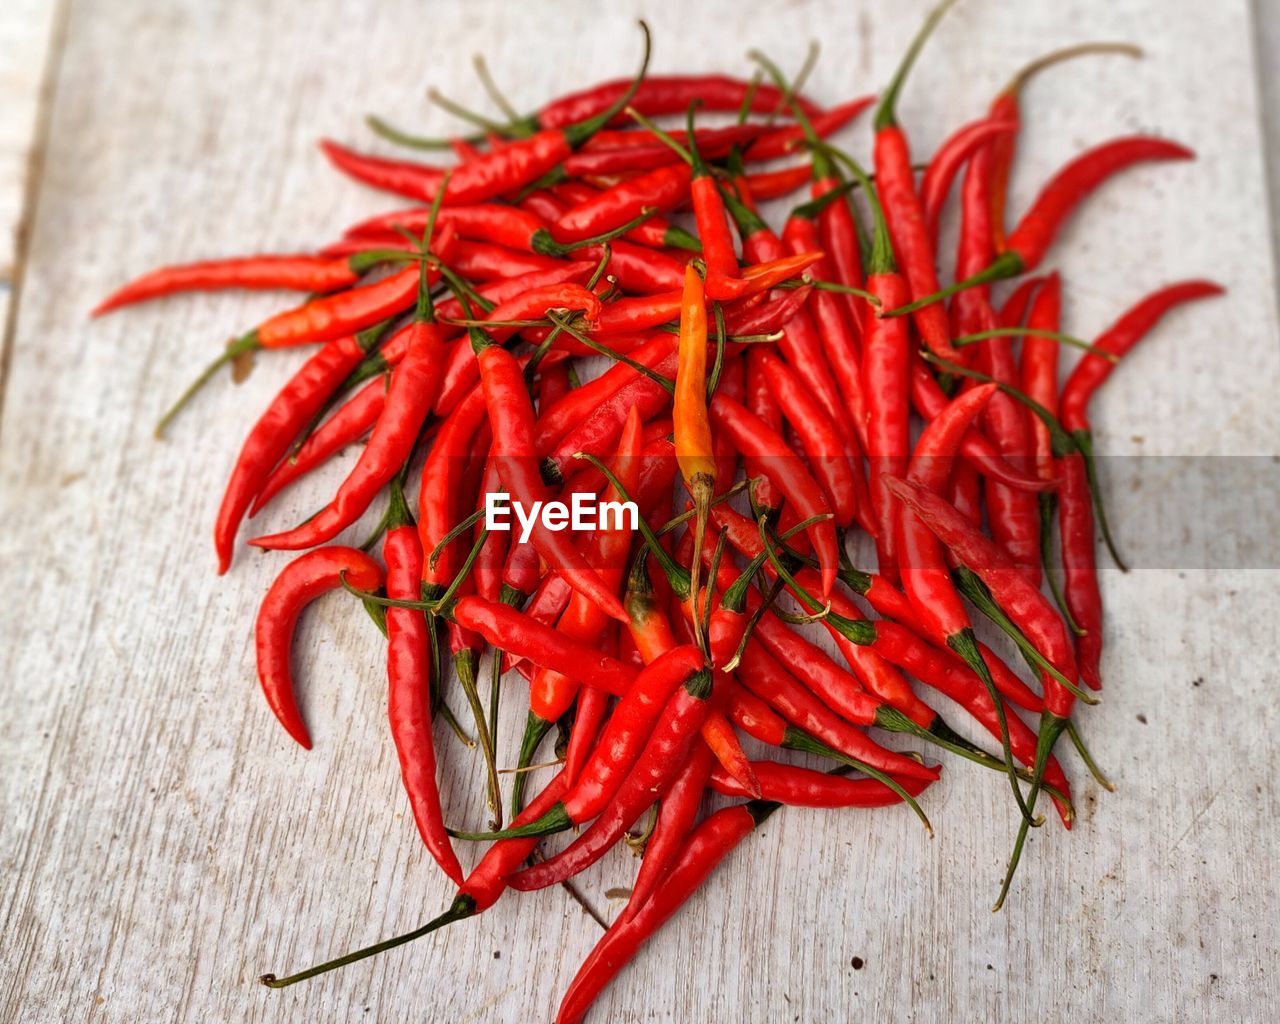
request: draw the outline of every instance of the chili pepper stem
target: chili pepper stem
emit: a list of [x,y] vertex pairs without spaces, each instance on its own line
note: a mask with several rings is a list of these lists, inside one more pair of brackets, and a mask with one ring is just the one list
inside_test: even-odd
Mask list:
[[1046,671],[1065,688],[1085,704],[1094,705],[1100,703],[1100,699],[1079,687],[1074,681],[1068,679],[1054,666],[1043,655],[999,606],[984,583],[968,568],[961,566],[954,573],[958,588],[977,608],[1012,640],[1032,668]]
[[476,902],[469,896],[459,895],[445,912],[426,924],[412,931],[374,944],[282,978],[270,973],[260,975],[260,982],[269,988],[280,989],[345,966],[415,940],[452,923],[468,918],[476,913]]
[[516,817],[523,809],[523,799],[527,774],[524,770],[531,764],[539,746],[553,723],[530,711],[527,718],[525,730],[521,740],[512,787],[510,811],[512,818]]
[[1121,557],[1111,531],[1102,498],[1093,449],[1091,433],[1087,430],[1077,430],[1072,432],[1071,437],[1084,459],[1088,483],[1100,531],[1105,545],[1114,563],[1121,572],[1129,572],[1128,567]]
[[496,765],[494,746],[484,708],[480,698],[476,681],[476,653],[467,647],[456,652],[454,659],[455,671],[473,716],[478,744],[484,761],[487,780],[486,803],[495,820],[501,818],[501,788]]
[[878,310],[876,316],[883,318],[889,318],[905,316],[966,290],[1019,275],[1023,272],[1024,264],[1022,257],[1014,250],[1007,250],[992,261],[986,268],[967,278],[942,288],[932,294],[890,310]]
[[185,390],[163,415],[156,425],[154,435],[156,439],[161,439],[171,423],[182,410],[222,367],[244,354],[254,351],[261,347],[255,332],[251,332],[230,342],[223,353],[213,360]]
[[[1037,740],[1034,777],[1026,801],[1033,810],[1043,783],[1043,776],[1048,760],[1056,741],[1069,724],[1069,720],[1054,715],[1047,711],[1042,714]],[[997,900],[992,909],[993,914],[998,912],[1004,905],[1020,860],[1028,832],[1028,825],[1025,819],[1020,822],[1015,842]]]
[[1000,730],[1000,738],[1005,767],[1017,805],[1024,820],[1034,827],[1043,822],[1043,818],[1036,820],[1024,799],[1018,779],[1010,741],[1006,709],[979,648],[972,628],[966,628],[946,638],[947,644],[981,680],[994,706]]
[[1065,622],[1074,635],[1082,637],[1086,633],[1079,625],[1071,613],[1065,598],[1053,557],[1053,521],[1056,498],[1052,493],[1045,492],[1039,495],[1040,537],[1041,557],[1043,572],[1049,586],[1051,594]]
[[873,125],[877,130],[893,126],[897,123],[896,103],[909,73],[933,30],[956,0],[944,0],[931,10],[911,42],[882,97]]
[[568,814],[563,803],[558,803],[538,818],[522,826],[515,826],[504,830],[489,832],[468,832],[449,829],[451,837],[471,841],[484,841],[539,837],[566,830],[572,827],[574,823]]
[[1075,722],[1068,722],[1067,733],[1073,745],[1095,781],[1109,792],[1115,792],[1116,787],[1102,771],[1097,764],[1082,737]]

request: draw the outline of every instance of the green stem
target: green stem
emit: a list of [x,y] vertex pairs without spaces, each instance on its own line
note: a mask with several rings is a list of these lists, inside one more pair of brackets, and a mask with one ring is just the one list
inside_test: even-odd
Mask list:
[[255,351],[261,347],[255,330],[227,344],[225,351],[209,364],[160,419],[155,428],[154,435],[157,439],[161,438],[178,413],[182,410],[221,368],[244,354]]
[[375,955],[415,940],[452,923],[472,916],[478,912],[475,902],[470,896],[458,895],[448,910],[430,922],[412,931],[347,954],[285,977],[279,977],[270,973],[262,975],[259,980],[267,987],[277,989],[286,987]]

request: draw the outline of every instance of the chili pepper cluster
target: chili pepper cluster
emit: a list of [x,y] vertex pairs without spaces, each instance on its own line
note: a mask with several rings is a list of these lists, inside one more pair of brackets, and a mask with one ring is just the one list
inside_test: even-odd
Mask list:
[[[311,746],[289,667],[294,626],[303,607],[329,590],[352,591],[386,636],[389,722],[411,811],[426,849],[458,889],[450,908],[418,930],[265,984],[289,985],[486,911],[504,894],[566,882],[626,839],[645,848],[629,899],[574,978],[556,1020],[578,1021],[610,980],[752,830],[782,806],[846,808],[905,804],[921,818],[940,766],[880,744],[871,729],[900,733],[1006,777],[1021,818],[998,907],[1044,800],[1072,827],[1071,784],[1055,753],[1064,734],[1102,785],[1073,717],[1101,686],[1103,623],[1094,534],[1111,546],[1093,465],[1088,403],[1122,356],[1176,306],[1222,292],[1210,281],[1180,281],[1142,298],[1089,345],[1061,331],[1062,277],[1044,265],[1060,226],[1094,190],[1131,165],[1191,158],[1182,145],[1141,135],[1110,140],[1082,153],[1051,178],[1019,219],[1007,218],[1006,189],[1018,147],[1022,88],[1033,73],[1081,54],[1136,51],[1113,43],[1071,47],[1035,61],[918,168],[896,109],[908,72],[947,3],[930,14],[885,92],[821,108],[760,53],[754,78],[648,76],[649,30],[640,74],[564,96],[521,118],[477,65],[506,119],[496,122],[436,99],[481,127],[475,136],[430,141],[370,122],[395,143],[453,150],[452,166],[367,155],[327,141],[322,151],[342,174],[411,203],[358,224],[316,253],[221,260],[163,268],[123,286],[97,312],[183,291],[219,288],[293,289],[309,297],[239,337],[196,383],[246,351],[307,347],[308,356],[248,431],[217,513],[213,537],[220,573],[229,569],[244,519],[361,438],[361,454],[325,507],[296,528],[249,541],[260,549],[296,552],[265,596],[254,627],[259,679],[270,709],[297,743]],[[499,492],[526,506],[580,492],[634,505],[640,514],[577,536],[536,522],[526,539],[485,528],[485,496]],[[438,718],[484,757],[489,830],[449,828],[441,808]],[[508,795],[494,755],[500,690],[528,679],[529,711]],[[874,105],[871,171],[828,140]],[[960,231],[952,279],[941,279],[938,220],[958,186]],[[942,694],[990,735],[990,750],[963,737],[916,690]],[[974,635],[975,610],[1012,641],[1022,672]],[[359,547],[333,543],[384,496],[379,528]],[[546,733],[560,727],[552,781],[529,787]],[[757,205],[808,191],[777,232]],[[876,571],[854,567],[848,541],[858,532],[874,540]],[[528,863],[542,839],[573,828],[573,841]],[[828,760],[829,772],[786,761],[782,749]],[[582,359],[604,356],[610,368],[582,384]],[[1084,349],[1062,384],[1061,345]],[[709,793],[732,801],[703,815]],[[813,641],[825,629],[839,656]],[[647,836],[629,833],[652,813]]]

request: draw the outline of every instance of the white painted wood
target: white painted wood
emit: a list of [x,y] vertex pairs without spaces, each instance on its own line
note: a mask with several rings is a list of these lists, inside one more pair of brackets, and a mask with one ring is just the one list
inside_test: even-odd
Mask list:
[[[599,929],[561,890],[504,901],[478,921],[289,992],[269,993],[253,980],[410,927],[446,906],[449,895],[408,822],[385,727],[379,638],[348,602],[328,598],[302,624],[299,673],[317,747],[309,755],[289,745],[262,705],[253,680],[250,628],[257,601],[285,557],[240,555],[230,575],[216,580],[207,536],[220,488],[244,429],[295,360],[267,358],[244,386],[211,388],[161,445],[149,439],[156,415],[222,339],[276,308],[270,297],[174,300],[90,324],[86,309],[120,278],[169,259],[312,244],[389,201],[340,181],[313,151],[319,134],[366,144],[358,119],[367,109],[442,131],[421,100],[429,83],[479,105],[468,57],[483,47],[501,81],[527,102],[633,66],[633,5],[378,4],[332,1],[303,5],[73,4],[51,113],[49,145],[0,428],[0,677],[8,689],[0,724],[1,1020],[502,1020],[547,1018]],[[1275,559],[1271,569],[1149,570],[1105,578],[1110,620],[1106,703],[1083,716],[1088,738],[1121,787],[1108,797],[1073,766],[1081,820],[1072,836],[1050,827],[1033,839],[1012,904],[999,918],[987,913],[1015,822],[1004,786],[953,764],[926,804],[940,835],[930,843],[902,811],[836,815],[788,810],[770,821],[603,997],[594,1020],[1258,1019],[1277,999],[1276,853]],[[1067,324],[1089,336],[1140,293],[1176,277],[1210,272],[1231,284],[1230,299],[1178,314],[1111,384],[1097,414],[1100,448],[1118,454],[1275,454],[1278,342],[1248,10],[1244,4],[1045,2],[962,5],[941,28],[901,107],[922,154],[982,103],[1020,61],[1062,42],[1096,38],[1140,39],[1151,55],[1143,64],[1101,59],[1058,69],[1033,86],[1015,204],[1070,153],[1114,133],[1149,128],[1194,144],[1197,164],[1136,171],[1091,202],[1053,252],[1067,282]],[[825,47],[811,91],[829,101],[880,85],[925,5],[717,3],[653,10],[657,69],[737,67],[746,47],[760,44],[793,67],[814,35]],[[465,777],[447,798],[450,820],[481,822],[470,756],[441,737],[449,773]],[[607,910],[606,890],[628,884],[634,865],[619,853],[581,879],[586,897]],[[266,518],[273,529],[307,515],[337,479],[331,474]],[[866,152],[865,123],[848,140]]]
[[38,131],[41,92],[54,33],[56,6],[54,0],[13,0],[0,14],[0,324],[7,323],[20,232],[22,228]]

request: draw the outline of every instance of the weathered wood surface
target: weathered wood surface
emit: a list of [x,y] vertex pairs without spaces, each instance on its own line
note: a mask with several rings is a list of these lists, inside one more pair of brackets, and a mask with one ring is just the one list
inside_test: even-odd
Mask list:
[[[150,4],[71,2],[48,110],[48,135],[0,423],[0,678],[7,689],[0,724],[0,1019],[11,1021],[545,1020],[599,929],[560,889],[503,903],[476,922],[285,993],[268,992],[253,980],[416,925],[450,896],[408,821],[384,722],[380,639],[348,602],[332,597],[306,618],[300,637],[305,705],[318,745],[309,755],[290,745],[270,718],[254,686],[250,629],[255,604],[284,558],[243,552],[227,578],[214,578],[208,536],[217,495],[245,427],[294,360],[269,357],[240,388],[212,387],[159,445],[150,428],[168,400],[229,333],[255,323],[277,300],[231,296],[175,301],[88,323],[91,300],[138,269],[195,255],[304,247],[390,202],[339,180],[313,150],[319,134],[367,143],[358,120],[368,109],[441,130],[421,99],[428,83],[480,104],[468,58],[483,47],[502,81],[525,102],[633,66],[632,5],[456,3]],[[1276,556],[1262,562],[1110,573],[1106,703],[1083,716],[1089,740],[1120,786],[1108,797],[1073,767],[1081,819],[1073,836],[1051,826],[1033,839],[1012,904],[998,917],[988,911],[1015,822],[1005,786],[955,765],[926,802],[940,834],[929,843],[907,813],[781,813],[750,841],[602,999],[596,1020],[1172,1020],[1268,1019],[1277,999],[1276,669]],[[980,107],[1019,62],[1057,43],[1103,37],[1142,40],[1146,62],[1101,59],[1061,68],[1034,85],[1015,206],[1066,156],[1112,133],[1150,129],[1194,144],[1198,163],[1137,171],[1090,203],[1053,254],[1067,281],[1066,323],[1087,337],[1141,292],[1178,277],[1209,273],[1231,284],[1230,299],[1178,314],[1112,383],[1097,412],[1099,447],[1115,454],[1275,454],[1280,353],[1249,13],[1245,4],[1046,2],[1006,5],[973,0],[945,23],[903,102],[921,153]],[[657,69],[734,67],[752,44],[794,66],[813,35],[826,47],[811,91],[829,101],[881,84],[925,4],[725,3],[652,8]],[[446,800],[450,819],[481,821],[469,755],[442,738],[450,772],[464,777]],[[607,889],[628,884],[634,864],[617,854],[580,880],[585,896],[608,916]],[[267,516],[269,528],[297,521],[334,485],[330,475]],[[1275,507],[1257,490],[1256,515],[1275,524]],[[1187,513],[1160,509],[1171,532]],[[850,138],[865,153],[865,123]],[[1210,507],[1233,496],[1201,493]]]

